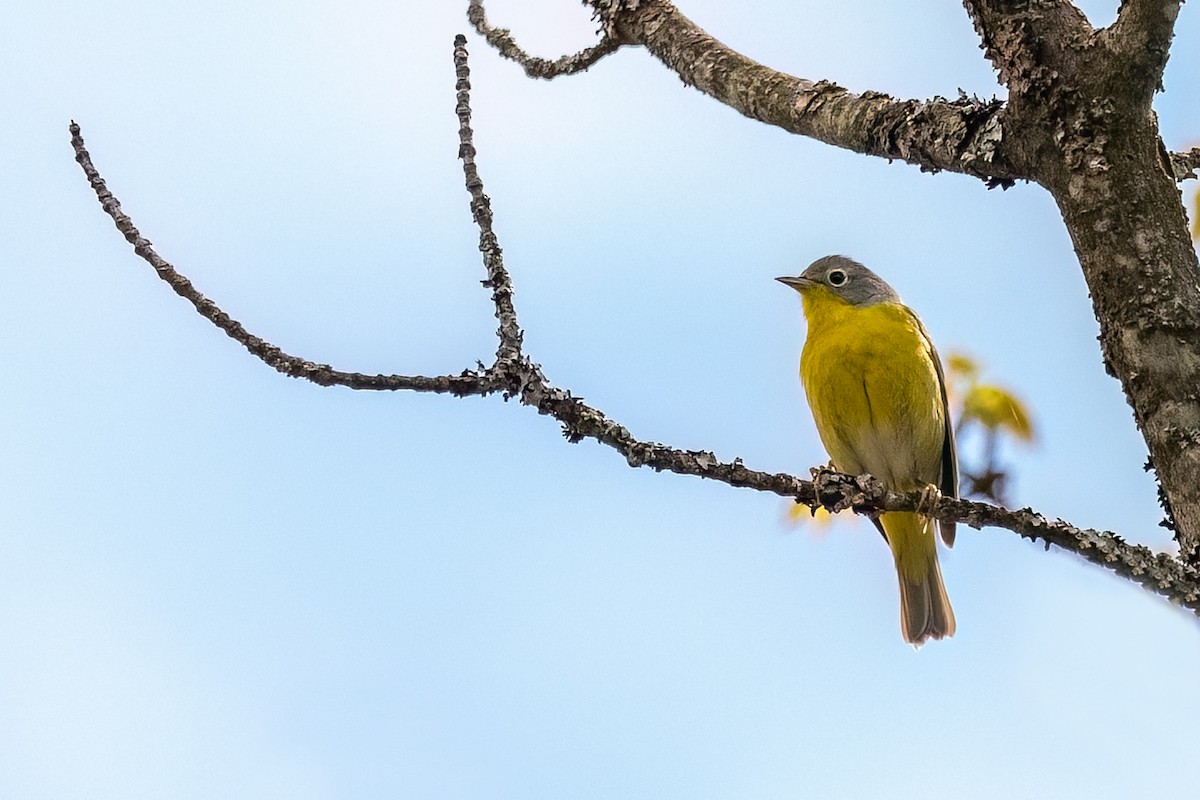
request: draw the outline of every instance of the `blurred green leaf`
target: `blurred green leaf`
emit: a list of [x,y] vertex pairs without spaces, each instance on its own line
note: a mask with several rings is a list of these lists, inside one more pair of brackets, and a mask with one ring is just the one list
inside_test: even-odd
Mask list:
[[977,378],[979,370],[978,366],[974,359],[960,352],[951,352],[946,361],[947,372],[951,379],[956,379],[973,380]]
[[976,420],[989,430],[1004,428],[1016,437],[1024,441],[1032,442],[1035,437],[1028,413],[1023,403],[1013,394],[1007,390],[994,385],[974,384],[967,392],[963,400],[962,415],[964,421]]

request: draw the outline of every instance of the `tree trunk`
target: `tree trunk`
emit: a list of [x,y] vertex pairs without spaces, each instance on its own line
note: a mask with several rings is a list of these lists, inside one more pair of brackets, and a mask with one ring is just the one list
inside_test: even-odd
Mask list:
[[1193,564],[1200,562],[1200,289],[1200,273],[1176,182],[1152,120],[1125,135],[1115,131],[1099,156],[1104,166],[1093,169],[1083,165],[1046,183],[1058,203],[1085,276],[1100,327],[1101,347],[1108,372],[1119,378],[1157,470],[1168,523],[1174,525],[1183,558]]
[[1117,24],[1096,32],[1070,3],[1042,0],[1016,7],[993,0],[967,1],[988,53],[1010,91],[1004,133],[1031,178],[1048,189],[1057,202],[1082,267],[1101,332],[1099,342],[1107,371],[1120,380],[1158,475],[1161,499],[1185,561],[1200,564],[1200,269],[1170,157],[1161,141],[1151,103],[1165,65],[1178,3],[1167,0],[1136,0],[1125,4]]

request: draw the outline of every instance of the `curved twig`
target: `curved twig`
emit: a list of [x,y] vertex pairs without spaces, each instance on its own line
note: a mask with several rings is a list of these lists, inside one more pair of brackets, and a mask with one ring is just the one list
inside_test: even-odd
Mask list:
[[[158,255],[125,214],[93,164],[77,124],[71,123],[72,147],[102,207],[136,251],[176,293],[188,300],[198,311],[261,360],[281,372],[325,386],[339,385],[354,389],[391,390],[477,395],[501,392],[559,421],[569,442],[592,439],[618,451],[630,466],[695,476],[791,498],[810,507],[847,508],[869,515],[885,511],[914,511],[923,500],[919,493],[905,495],[889,492],[875,478],[813,470],[813,480],[750,469],[739,459],[723,463],[710,451],[676,449],[657,442],[638,440],[627,429],[567,390],[554,386],[521,348],[522,335],[512,301],[513,286],[491,227],[491,210],[475,167],[469,104],[469,76],[465,38],[455,40],[460,148],[472,210],[481,232],[480,244],[500,328],[497,332],[500,344],[494,364],[454,375],[435,376],[367,375],[340,371],[293,356],[250,333],[192,286],[191,282]],[[1030,509],[1014,511],[979,502],[942,497],[932,509],[922,504],[922,511],[944,521],[962,522],[973,527],[1000,527],[1075,553],[1200,615],[1200,570],[1139,545],[1130,545],[1114,533],[1080,529],[1061,521],[1049,521]]]
[[530,55],[520,47],[508,29],[494,27],[487,21],[482,0],[469,0],[467,16],[477,32],[502,56],[519,64],[529,77],[549,80],[565,75],[571,75],[585,71],[606,56],[616,51],[622,44],[614,38],[604,33],[598,43],[575,54],[563,56],[553,61],[549,61]]
[[122,210],[120,202],[111,192],[95,167],[84,143],[79,125],[74,121],[69,125],[76,159],[82,168],[103,209],[113,220],[117,228],[133,247],[135,253],[152,266],[160,277],[179,295],[191,303],[197,311],[254,355],[279,372],[292,377],[306,379],[323,386],[339,385],[354,389],[375,390],[407,390],[453,394],[459,396],[485,394],[500,389],[486,373],[466,369],[461,374],[437,376],[374,375],[336,370],[328,365],[312,362],[289,354],[278,347],[252,334],[194,287],[190,280],[180,273],[155,251],[150,241],[141,234],[132,221]]

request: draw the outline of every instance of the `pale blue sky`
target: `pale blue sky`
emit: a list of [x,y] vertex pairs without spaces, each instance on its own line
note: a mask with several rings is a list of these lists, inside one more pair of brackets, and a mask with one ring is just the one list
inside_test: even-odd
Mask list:
[[[69,151],[67,121],[77,118],[103,176],[159,252],[253,331],[292,352],[348,370],[418,373],[457,372],[494,351],[491,314],[458,161],[450,42],[466,27],[463,2],[63,2],[8,4],[0,14],[0,298],[0,408],[0,798],[475,798],[1116,797],[1166,795],[1192,788],[1200,631],[1196,619],[1089,565],[999,531],[964,531],[942,562],[960,633],[916,652],[901,642],[891,557],[867,524],[841,524],[820,536],[786,527],[780,499],[692,479],[635,470],[596,443],[566,444],[554,423],[510,402],[319,388],[274,374],[198,316],[136,258],[98,207]],[[1082,277],[1051,199],[1035,186],[988,192],[980,182],[845,153],[752,122],[687,88],[641,50],[624,50],[579,78],[534,83],[471,35],[476,141],[530,352],[550,375],[644,437],[798,474],[824,460],[794,372],[804,331],[796,297],[771,279],[832,251],[855,256],[883,274],[921,314],[943,352],[965,348],[1029,400],[1042,435],[1037,448],[1012,452],[1015,503],[1167,549],[1142,444],[1116,382],[1104,376]],[[706,0],[680,0],[679,7],[713,34],[765,63],[807,77],[916,97],[998,91],[958,3],[762,2],[751,8]],[[1200,140],[1200,11],[1185,4],[1158,111],[1168,146]],[[493,1],[489,16],[546,57],[587,45],[595,25],[576,1]],[[1110,20],[1116,4],[1088,3],[1094,22]]]

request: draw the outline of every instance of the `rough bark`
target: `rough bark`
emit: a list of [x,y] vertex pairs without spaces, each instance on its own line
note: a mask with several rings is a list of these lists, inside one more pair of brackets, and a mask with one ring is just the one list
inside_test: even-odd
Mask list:
[[1057,201],[1090,289],[1106,368],[1120,381],[1147,444],[1168,518],[1186,562],[1200,564],[1200,272],[1176,182],[1195,169],[1194,153],[1173,155],[1162,145],[1151,103],[1167,59],[1180,0],[1125,0],[1114,25],[1099,31],[1067,0],[964,0],[987,54],[1009,94],[1005,104],[966,100],[897,101],[875,93],[852,94],[830,83],[809,81],[773,71],[721,45],[663,0],[586,0],[610,37],[645,48],[688,83],[752,118],[858,152],[976,175],[995,183],[1027,178],[1044,186]]
[[1200,558],[1200,391],[1200,273],[1171,159],[1160,139],[1150,100],[1160,84],[1179,3],[1148,0],[1126,3],[1116,24],[1096,33],[1073,7],[1063,2],[1027,3],[1017,12],[1013,4],[995,1],[967,3],[987,51],[1009,91],[1006,135],[1026,156],[1031,178],[1048,189],[1058,204],[1090,290],[1106,369],[1121,382],[1147,445],[1167,502],[1168,523],[1175,526],[1183,557],[1195,564]]
[[957,99],[899,100],[880,92],[853,93],[835,83],[797,77],[768,68],[717,41],[667,2],[589,2],[604,25],[605,38],[643,46],[678,75],[683,81],[753,119],[845,149],[911,163],[927,171],[954,171],[982,178],[992,185],[1006,185],[1025,174],[1025,166],[1014,160],[1001,135],[1005,107],[998,101],[961,96]]

